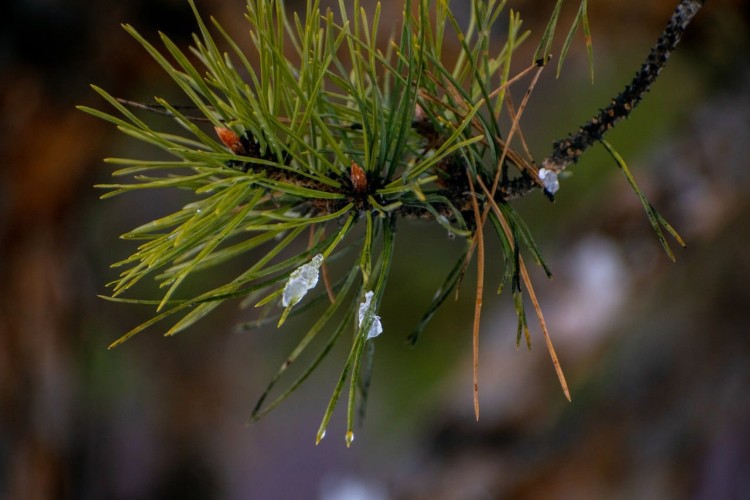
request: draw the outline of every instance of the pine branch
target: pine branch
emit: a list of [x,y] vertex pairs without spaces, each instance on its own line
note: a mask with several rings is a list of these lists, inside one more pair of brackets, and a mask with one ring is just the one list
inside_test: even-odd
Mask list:
[[[93,88],[118,112],[117,116],[85,106],[81,109],[118,127],[122,132],[178,158],[173,161],[109,159],[110,163],[126,166],[114,174],[132,176],[135,182],[106,185],[106,197],[139,189],[178,188],[193,192],[195,200],[175,212],[133,230],[122,237],[142,242],[132,256],[114,265],[126,268],[113,283],[112,301],[157,305],[156,315],[112,343],[113,347],[160,321],[182,315],[166,332],[166,336],[181,332],[232,298],[264,309],[258,324],[278,321],[278,325],[318,303],[328,304],[283,363],[255,407],[251,418],[256,419],[287,398],[315,369],[347,329],[352,332],[351,350],[324,416],[317,438],[322,439],[334,408],[349,381],[346,442],[351,445],[356,407],[366,402],[372,365],[373,341],[384,329],[378,312],[391,268],[398,218],[417,218],[439,223],[450,235],[463,237],[467,245],[410,339],[415,342],[444,299],[459,288],[471,261],[476,255],[478,278],[473,336],[475,409],[478,417],[478,341],[485,268],[483,251],[486,239],[496,237],[506,264],[497,288],[510,286],[518,321],[518,343],[522,334],[531,342],[523,300],[531,299],[566,398],[571,398],[521,254],[526,251],[551,276],[525,222],[508,202],[541,187],[550,199],[557,188],[557,175],[636,107],[657,77],[686,28],[705,1],[683,0],[635,78],[606,108],[570,136],[555,143],[552,155],[538,167],[530,156],[520,127],[521,117],[549,55],[562,3],[558,0],[537,49],[534,63],[516,75],[509,74],[513,55],[525,38],[518,13],[510,12],[506,44],[499,50],[491,46],[491,30],[507,3],[499,0],[472,0],[471,24],[465,31],[444,1],[406,0],[400,32],[382,52],[377,43],[380,8],[369,18],[358,3],[340,0],[338,16],[321,12],[318,0],[308,1],[305,16],[288,19],[282,0],[248,0],[247,16],[256,63],[251,60],[214,19],[210,30],[190,0],[199,28],[189,55],[162,34],[163,50],[159,50],[130,26],[124,26],[164,70],[193,104],[178,107],[156,97],[156,104],[142,104],[112,96],[98,87]],[[196,293],[184,285],[196,275],[260,248],[265,250],[235,278],[184,299],[178,295]],[[300,377],[276,398],[266,399],[287,368],[305,354],[324,329],[334,332]],[[621,157],[607,146],[641,201],[667,252],[672,255],[659,228],[682,240],[645,199]],[[131,300],[119,296],[150,276],[166,289],[159,300]],[[585,0],[581,1],[561,54],[558,72],[578,26],[582,26],[590,60],[592,52]],[[154,130],[132,110],[157,113],[171,117],[183,134]],[[461,49],[457,61],[448,68],[442,55],[446,32],[452,30]],[[507,89],[529,77],[530,83],[516,110]],[[329,276],[326,265],[338,259],[350,267],[342,276]],[[326,290],[312,298],[304,298],[317,284],[322,269]],[[213,32],[218,32],[230,51],[220,49]],[[521,139],[521,153],[509,146],[515,136]],[[307,234],[305,250],[293,249]],[[508,131],[500,130],[507,119],[512,125]],[[296,57],[287,58],[290,43]]]
[[[577,161],[586,150],[598,142],[620,121],[628,117],[642,100],[666,65],[671,54],[680,41],[685,31],[706,0],[682,0],[675,9],[666,26],[633,79],[609,104],[572,134],[553,143],[553,152],[540,164],[547,170],[558,173]],[[522,170],[522,175],[502,182],[496,194],[495,202],[510,201],[525,196],[528,192],[544,187],[537,179]],[[450,178],[454,189],[443,193],[453,206],[471,217],[472,201],[468,193],[470,187],[459,171],[457,176]],[[433,145],[440,143],[437,132],[422,115],[412,122],[413,129]],[[405,206],[395,211],[397,215],[407,218],[430,219],[435,214],[421,207]],[[146,105],[120,99],[124,103],[162,113],[169,114],[162,106]],[[318,203],[318,207],[329,213],[340,209],[340,203]],[[452,208],[446,204],[436,206],[438,215],[452,217]],[[348,196],[348,202],[358,202],[359,209],[366,209],[361,191],[358,199]],[[362,124],[351,124],[352,129],[359,129]]]
[[[575,162],[590,147],[598,141],[621,120],[628,117],[649,90],[666,64],[672,52],[680,41],[685,30],[704,4],[706,0],[682,0],[676,8],[663,31],[639,70],[625,89],[612,99],[609,105],[580,127],[578,131],[561,140],[554,142],[552,154],[542,162],[542,166],[554,172],[558,172]],[[526,189],[533,189],[538,186],[529,184]]]

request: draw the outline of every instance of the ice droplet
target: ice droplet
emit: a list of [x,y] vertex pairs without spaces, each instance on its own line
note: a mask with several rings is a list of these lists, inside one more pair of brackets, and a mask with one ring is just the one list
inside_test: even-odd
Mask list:
[[345,438],[347,447],[349,447],[354,440],[354,434],[352,431],[348,431]]
[[546,191],[551,194],[555,194],[559,189],[560,185],[559,184],[557,173],[551,170],[544,168],[540,168],[538,172],[539,177]]
[[309,290],[315,287],[317,283],[319,274],[319,269],[323,261],[323,255],[318,253],[310,262],[299,267],[292,272],[284,288],[282,299],[282,306],[287,307],[292,306],[299,302]]
[[365,294],[365,301],[360,304],[359,309],[359,320],[358,324],[360,329],[367,319],[371,318],[370,327],[367,336],[368,339],[374,338],[381,334],[383,330],[380,317],[374,314],[371,308],[371,301],[374,294],[371,290]]

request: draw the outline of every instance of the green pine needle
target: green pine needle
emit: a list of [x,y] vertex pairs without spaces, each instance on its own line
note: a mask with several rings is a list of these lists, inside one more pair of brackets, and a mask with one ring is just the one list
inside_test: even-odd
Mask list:
[[623,172],[631,187],[641,202],[651,225],[666,254],[672,261],[676,260],[673,252],[662,231],[662,227],[670,233],[680,246],[686,247],[685,242],[672,226],[659,214],[638,186],[625,161],[619,153],[615,150],[611,144],[602,139],[601,142],[605,148],[615,161],[617,165]]

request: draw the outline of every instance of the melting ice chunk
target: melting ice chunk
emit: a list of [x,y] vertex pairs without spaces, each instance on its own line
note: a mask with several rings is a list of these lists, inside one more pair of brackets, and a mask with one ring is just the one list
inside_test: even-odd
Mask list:
[[539,177],[546,191],[551,194],[555,194],[559,190],[559,186],[560,187],[557,174],[553,171],[545,168],[540,168],[538,172]]
[[319,275],[319,269],[323,261],[323,254],[317,254],[310,262],[299,267],[292,272],[284,288],[282,298],[282,306],[287,307],[292,306],[299,302],[309,290],[315,287],[317,283]]
[[374,294],[371,290],[365,294],[365,300],[359,305],[359,327],[361,328],[367,319],[371,319],[370,327],[367,336],[368,339],[374,338],[381,334],[383,330],[380,317],[374,314],[371,308],[371,301]]

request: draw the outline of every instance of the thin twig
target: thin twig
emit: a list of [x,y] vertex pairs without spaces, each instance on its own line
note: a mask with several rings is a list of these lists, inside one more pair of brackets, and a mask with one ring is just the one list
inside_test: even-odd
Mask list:
[[553,153],[542,163],[545,168],[555,171],[559,171],[578,160],[584,151],[597,142],[619,121],[627,117],[640,102],[665,66],[671,53],[679,42],[686,28],[703,5],[706,0],[681,0],[653,48],[630,84],[611,101],[609,105],[580,127],[578,131],[553,144]]
[[[681,0],[660,36],[631,82],[615,97],[611,100],[609,105],[583,125],[574,133],[553,143],[553,150],[549,157],[542,161],[541,166],[555,172],[560,172],[573,163],[590,147],[601,140],[606,133],[613,128],[616,123],[628,116],[641,101],[665,66],[669,57],[679,42],[687,27],[707,0]],[[502,186],[499,194],[506,200],[517,199],[541,187],[535,175],[512,179],[513,185]]]

